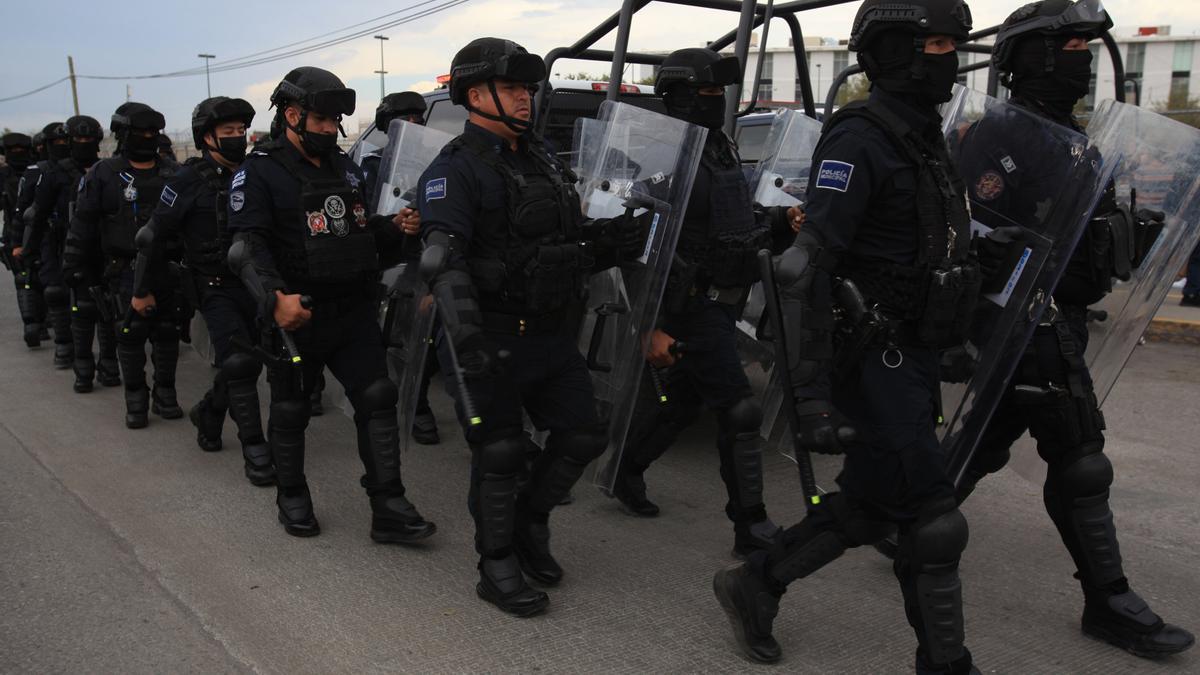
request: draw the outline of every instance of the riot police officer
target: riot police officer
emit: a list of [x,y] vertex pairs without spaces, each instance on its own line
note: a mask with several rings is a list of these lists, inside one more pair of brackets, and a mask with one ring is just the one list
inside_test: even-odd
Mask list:
[[[374,119],[375,129],[386,134],[392,121],[399,119],[416,124],[424,124],[424,117],[427,107],[424,97],[413,90],[389,94],[382,99],[376,110]],[[366,154],[362,157],[360,164],[367,181],[367,195],[374,198],[381,158],[381,153],[377,150]]]
[[[44,295],[54,332],[56,366],[62,368],[72,367],[75,360],[70,288],[73,282],[64,277],[62,266],[63,249],[73,207],[83,174],[99,160],[99,144],[103,137],[103,129],[98,121],[88,116],[73,116],[58,130],[45,132],[53,159],[38,179],[33,198],[34,209],[24,237],[25,249],[39,258],[39,275],[44,288]],[[75,389],[81,392],[90,389],[92,377],[88,376],[85,381],[77,379]],[[115,359],[109,363],[114,377],[101,379],[114,385],[118,383]],[[91,336],[88,330],[87,349],[90,353]],[[86,368],[94,369],[94,363],[89,363]]]
[[305,392],[326,365],[343,386],[354,408],[359,453],[367,473],[364,480],[372,511],[371,536],[376,542],[410,544],[431,536],[437,527],[423,519],[406,497],[400,469],[396,387],[388,378],[374,294],[381,253],[389,253],[403,235],[399,227],[416,217],[412,212],[368,219],[360,171],[337,146],[341,118],[354,112],[356,95],[332,73],[315,67],[300,67],[289,72],[270,95],[281,134],[252,153],[230,183],[229,229],[236,239],[229,260],[256,296],[262,295],[259,310],[262,319],[274,325],[274,342],[288,345],[293,339],[298,351],[286,359],[272,361],[269,441],[276,466],[278,518],[289,535],[310,536],[320,533],[304,471],[305,432],[309,419],[309,399]]
[[[165,183],[174,172],[160,161],[157,151],[157,134],[166,125],[162,114],[147,105],[131,102],[123,105],[123,111],[113,115],[112,125],[115,129],[122,155],[98,161],[82,180],[64,250],[64,273],[68,276],[86,277],[102,285],[95,294],[108,308],[98,307],[103,319],[107,309],[107,319],[117,323],[117,354],[124,383],[127,428],[135,429],[147,427],[149,411],[169,420],[183,417],[175,392],[175,374],[179,353],[181,309],[175,294],[176,284],[170,284],[171,291],[160,294],[158,313],[145,317],[128,308],[134,281],[133,262],[137,252],[134,240],[138,229],[151,218]],[[153,391],[146,385],[146,341],[151,343],[153,367]]]
[[[756,661],[775,661],[782,655],[770,629],[786,586],[837,559],[847,548],[876,542],[898,524],[901,538],[894,570],[903,594],[906,615],[917,636],[917,673],[975,673],[965,645],[961,590],[957,567],[968,538],[967,523],[956,504],[934,427],[940,349],[959,343],[981,282],[971,247],[966,193],[945,145],[937,105],[950,99],[958,68],[956,43],[966,39],[971,27],[969,7],[960,0],[865,0],[855,18],[849,44],[874,86],[867,102],[847,106],[829,121],[815,152],[806,208],[807,222],[778,264],[778,280],[784,308],[791,374],[797,406],[799,444],[811,451],[846,454],[836,493],[829,495],[800,522],[782,533],[772,550],[752,553],[746,564],[718,572],[713,588],[729,616],[744,653]],[[857,353],[842,353],[834,370],[832,289],[835,281],[850,280],[884,316],[884,329]]]
[[[737,353],[736,323],[758,273],[756,254],[763,248],[772,248],[773,228],[791,234],[790,221],[782,208],[756,213],[735,143],[721,130],[725,120],[725,86],[741,80],[741,68],[736,57],[723,57],[708,48],[692,48],[675,51],[665,59],[655,81],[655,92],[662,95],[669,115],[709,129],[681,232],[657,330],[651,335],[647,368],[661,368],[666,404],[645,397],[635,412],[613,494],[635,515],[656,516],[660,508],[647,498],[643,473],[697,417],[702,405],[716,412],[718,423],[717,444],[721,475],[727,490],[726,513],[735,526],[735,555],[742,557],[755,550],[769,547],[779,528],[768,518],[763,501],[763,476],[760,434],[762,415]],[[689,346],[685,356],[671,348],[680,343]],[[649,382],[641,387],[646,392],[656,391]]]
[[[4,135],[0,142],[0,152],[5,158],[5,164],[0,167],[0,178],[3,182],[0,194],[0,210],[4,217],[4,228],[0,238],[4,251],[4,262],[13,274],[19,312],[23,325],[23,338],[29,349],[40,346],[45,328],[44,324],[46,311],[36,272],[36,259],[22,260],[23,219],[24,209],[21,204],[21,195],[32,191],[41,170],[31,138],[24,134],[13,132]],[[30,180],[26,180],[26,174],[30,174]]]
[[[447,146],[421,177],[418,198],[426,249],[421,263],[437,302],[444,330],[438,354],[444,372],[450,373],[459,416],[473,455],[469,507],[475,519],[480,578],[476,588],[479,597],[516,616],[528,616],[545,610],[549,596],[528,586],[525,575],[550,586],[559,583],[564,573],[549,548],[549,514],[608,443],[597,413],[591,378],[575,342],[585,277],[604,247],[588,240],[603,229],[584,222],[572,175],[532,132],[532,89],[545,75],[544,61],[513,42],[497,38],[479,38],[465,46],[452,58],[450,100],[469,111],[463,133]],[[518,488],[525,457],[523,411],[538,428],[550,431],[544,449],[534,462],[528,481]],[[638,224],[629,219],[612,229],[636,236]]]
[[[1073,560],[1084,595],[1083,631],[1142,657],[1158,657],[1183,651],[1195,643],[1192,633],[1163,621],[1129,585],[1122,564],[1109,498],[1114,468],[1104,453],[1104,421],[1083,356],[1088,342],[1088,307],[1110,292],[1115,277],[1126,277],[1136,262],[1114,242],[1137,241],[1134,230],[1148,215],[1118,204],[1114,186],[1110,183],[1053,293],[1053,304],[1028,345],[1006,395],[992,419],[959,489],[958,500],[963,501],[986,474],[999,471],[1008,462],[1010,446],[1028,430],[1036,441],[1039,455],[1048,463],[1043,502]],[[1028,4],[1006,18],[997,39],[992,63],[1012,92],[1012,103],[1082,133],[1072,113],[1077,102],[1088,93],[1092,56],[1087,44],[1113,25],[1108,15],[1095,1],[1046,0]],[[1028,156],[1020,143],[995,140],[1006,152],[977,157],[963,168],[973,197],[982,203],[1032,214],[1039,205],[1007,203],[1017,194],[1010,186],[1021,184],[1021,172],[1055,158]],[[1008,171],[996,157],[1005,157]]]
[[158,304],[156,280],[161,280],[169,242],[183,240],[184,254],[183,292],[204,317],[215,352],[216,373],[211,388],[188,414],[197,431],[197,444],[207,452],[222,449],[221,432],[227,412],[233,418],[242,447],[245,477],[254,485],[274,484],[274,469],[262,426],[257,382],[263,366],[250,349],[258,340],[255,301],[240,280],[230,271],[226,260],[231,241],[227,225],[229,187],[233,174],[247,155],[246,131],[255,116],[254,108],[244,100],[220,96],[204,100],[194,108],[191,123],[194,143],[201,156],[187,160],[164,187],[153,217],[138,233],[136,240],[139,249],[131,307],[144,317]]

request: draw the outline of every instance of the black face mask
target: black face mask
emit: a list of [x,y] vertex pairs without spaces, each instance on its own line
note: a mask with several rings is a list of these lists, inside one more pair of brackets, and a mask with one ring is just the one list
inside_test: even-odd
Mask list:
[[316,157],[327,157],[331,155],[337,147],[338,136],[336,133],[330,134],[318,133],[311,131],[306,131],[301,136],[301,144],[304,150],[309,156]]
[[70,145],[70,156],[77,162],[86,166],[92,164],[98,159],[99,153],[99,143],[94,141],[80,143],[72,141]]
[[59,161],[68,158],[70,155],[70,144],[65,144],[52,143],[47,146],[50,159],[55,161]]
[[1090,50],[1062,50],[1060,46],[1055,49],[1053,72],[1046,73],[1046,46],[1043,40],[1030,40],[1019,46],[1014,59],[1014,71],[1012,75],[1012,89],[1016,95],[1038,101],[1059,114],[1070,115],[1076,103],[1089,93],[1091,74],[1092,55]]
[[6,164],[13,167],[17,170],[22,172],[28,167],[31,162],[31,158],[25,151],[20,152],[9,149],[6,155]]
[[925,77],[920,83],[917,93],[926,101],[935,105],[939,105],[948,101],[952,98],[953,87],[957,80],[959,63],[957,51],[943,54],[922,54],[921,58],[924,66]]
[[158,156],[158,140],[156,136],[147,137],[139,134],[131,133],[125,139],[123,145],[123,151],[126,157],[132,161],[145,162],[151,161]]
[[693,89],[681,86],[667,94],[665,101],[668,111],[671,116],[711,130],[720,128],[724,125],[726,104],[726,97],[724,93],[720,95],[701,95]]
[[245,135],[241,136],[225,137],[218,138],[216,147],[209,145],[208,148],[210,152],[217,152],[227,161],[233,164],[240,164],[245,158],[248,144]]

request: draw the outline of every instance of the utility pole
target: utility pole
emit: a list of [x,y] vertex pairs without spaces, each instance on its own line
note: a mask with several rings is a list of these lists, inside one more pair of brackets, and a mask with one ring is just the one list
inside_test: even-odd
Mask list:
[[68,66],[73,100],[74,112],[76,116],[80,115],[77,88],[77,83],[72,56],[68,55]]
[[211,86],[209,68],[209,63],[211,59],[215,58],[215,55],[201,53],[197,56],[205,60],[206,85],[207,91],[207,97],[211,99]]
[[131,85],[127,84],[126,87],[126,102],[130,102],[131,100]]
[[380,94],[381,100],[386,95],[385,86],[385,76],[387,72],[384,68],[384,41],[388,40],[388,37],[381,35],[375,35],[374,38],[380,40],[380,69],[376,73],[380,74]]

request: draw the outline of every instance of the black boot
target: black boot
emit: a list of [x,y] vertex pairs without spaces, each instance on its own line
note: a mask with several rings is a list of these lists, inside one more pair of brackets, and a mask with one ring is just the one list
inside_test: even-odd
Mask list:
[[39,305],[38,291],[30,284],[27,273],[26,278],[18,287],[17,296],[19,313],[22,318],[24,326],[23,338],[28,348],[40,347],[41,337],[40,337],[43,327],[38,319]]
[[532,588],[527,584],[515,556],[511,554],[499,559],[483,557],[479,562],[480,580],[477,585],[477,595],[507,613],[524,618],[543,612],[549,604],[549,598],[546,593]]
[[543,584],[553,586],[561,582],[563,575],[563,570],[550,552],[550,533],[547,517],[534,514],[523,513],[518,515],[514,532],[512,547],[522,570],[526,575]]
[[307,420],[302,402],[285,401],[272,406],[272,415],[270,441],[277,471],[277,495],[278,519],[288,534],[297,537],[310,537],[320,534],[320,527],[315,515],[312,501],[304,473],[305,431]]
[[[263,435],[259,396],[257,388],[257,368],[250,367],[253,377],[230,379],[224,386],[230,414],[237,428],[238,439],[241,443],[244,462],[244,473],[248,481],[254,486],[267,486],[275,483],[276,475],[270,448]],[[214,391],[219,386],[214,382]]]
[[25,324],[23,330],[23,338],[28,348],[32,349],[41,347],[41,333],[43,329],[42,325],[30,323],[32,324]]
[[769,550],[783,530],[768,517],[752,522],[735,522],[735,545],[732,553],[735,558],[743,560],[755,551],[762,550]]
[[1145,658],[1157,658],[1179,653],[1189,649],[1194,644],[1195,638],[1189,631],[1165,622],[1153,611],[1143,599],[1126,585],[1124,592],[1101,591],[1085,592],[1085,606],[1081,623],[1083,632],[1092,637],[1109,643],[1137,656]]
[[963,648],[963,655],[957,659],[947,664],[936,664],[929,660],[924,649],[918,647],[915,659],[915,674],[920,675],[981,675],[980,671],[974,666],[972,657],[968,649]]
[[191,422],[197,429],[197,445],[206,452],[215,452],[222,449],[222,440],[221,435],[225,412],[214,408],[210,392],[189,410],[189,418]]
[[320,527],[315,515],[308,486],[306,484],[296,487],[277,487],[277,497],[278,519],[283,526],[287,534],[297,537],[311,537],[320,534]]
[[[47,303],[47,317],[53,328],[55,349],[54,358],[54,366],[58,369],[65,369],[71,367],[74,355],[74,345],[71,327],[71,315],[69,309],[69,295],[60,287],[56,287],[54,293],[47,292],[47,298],[54,298],[54,304]],[[45,331],[44,325],[41,330]]]
[[72,365],[75,376],[74,391],[79,394],[93,391],[93,384],[96,374],[96,363],[92,348],[93,337],[96,329],[96,323],[94,319],[87,315],[87,311],[82,309],[72,315],[70,326],[71,333],[73,340],[73,361]]
[[174,385],[164,385],[156,384],[153,390],[152,397],[151,411],[155,414],[165,419],[180,419],[183,415],[183,411],[177,400],[176,391]]
[[612,495],[619,500],[623,510],[632,515],[649,518],[658,516],[660,512],[658,505],[648,499],[646,493],[646,485],[643,473],[623,465],[617,473]]
[[61,343],[56,341],[53,362],[55,368],[61,370],[71,368],[74,356],[73,349],[73,344],[69,342]]
[[[117,351],[117,339],[112,325],[101,321],[95,325],[96,340],[98,344],[97,373],[97,379],[102,386],[109,387],[114,387],[122,385],[122,380]],[[142,362],[144,370],[144,353]]]
[[753,574],[745,565],[738,565],[718,571],[713,579],[713,590],[719,602],[729,618],[737,641],[744,655],[755,662],[770,663],[778,661],[782,655],[782,650],[772,635],[773,621],[778,612],[780,595],[772,592],[766,583]]
[[372,512],[371,539],[379,543],[412,544],[428,538],[436,532],[436,525],[423,519],[416,509],[406,498],[400,470],[399,445],[399,428],[394,400],[394,386],[388,380],[384,383],[370,385],[363,395],[363,400],[374,400],[376,387],[383,389],[391,388],[393,406],[370,412],[359,435],[359,443],[366,443],[367,448],[360,448],[360,456],[364,458],[367,475],[367,490]]
[[418,410],[414,418],[411,433],[413,439],[418,443],[424,445],[434,445],[440,443],[440,437],[436,419],[431,410],[427,408],[423,410]]
[[314,378],[313,387],[309,394],[310,399],[309,403],[310,417],[322,416],[324,412],[323,401],[323,391],[325,387],[325,382],[324,373],[323,371]]
[[154,338],[152,342],[152,360],[154,367],[154,382],[152,412],[166,419],[180,419],[183,415],[183,411],[177,400],[175,385],[175,378],[179,354],[179,342],[177,334],[174,329],[164,330],[160,324],[154,328]]
[[140,429],[148,426],[148,413],[150,394],[149,389],[144,385],[139,389],[125,389],[126,414],[125,419],[125,426],[130,429]]

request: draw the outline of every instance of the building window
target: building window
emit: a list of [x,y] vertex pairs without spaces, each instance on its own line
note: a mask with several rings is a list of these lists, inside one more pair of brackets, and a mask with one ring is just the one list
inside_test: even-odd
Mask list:
[[1170,92],[1168,102],[1169,109],[1178,110],[1188,108],[1189,88],[1193,58],[1193,42],[1176,42],[1175,47]]
[[832,76],[835,77],[842,72],[848,67],[848,63],[849,51],[838,51],[834,52],[833,67],[833,71]]
[[[970,64],[970,54],[964,51],[960,50],[957,51],[958,59],[958,66],[960,70]],[[957,83],[965,87],[968,86],[968,74],[960,72],[956,78]]]
[[1100,45],[1090,45],[1089,49],[1092,55],[1091,73],[1089,81],[1089,90],[1087,95],[1084,100],[1085,110],[1089,112],[1095,110],[1097,87],[1097,77]]

